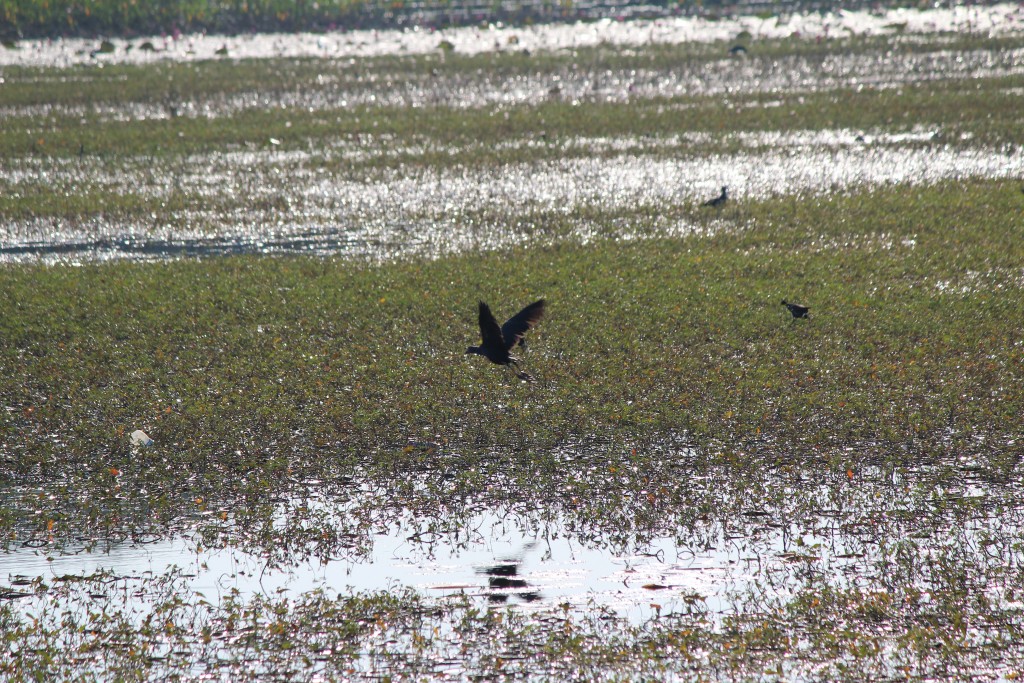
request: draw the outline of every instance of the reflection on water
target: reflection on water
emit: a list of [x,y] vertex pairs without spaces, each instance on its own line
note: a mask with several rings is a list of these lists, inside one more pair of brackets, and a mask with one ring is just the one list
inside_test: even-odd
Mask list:
[[535,602],[543,599],[542,594],[519,572],[523,567],[526,554],[537,547],[536,541],[526,544],[518,557],[505,559],[498,563],[478,568],[477,572],[487,577],[488,587],[486,594],[489,602],[496,604],[504,604],[508,602],[510,593],[523,602]]
[[484,512],[470,521],[461,541],[418,542],[403,526],[373,537],[373,552],[365,562],[334,560],[323,563],[296,563],[280,569],[268,568],[260,558],[230,549],[214,550],[196,549],[193,543],[180,539],[149,544],[115,544],[100,552],[73,551],[49,556],[42,548],[24,548],[0,556],[0,581],[12,590],[25,592],[35,577],[47,582],[109,570],[119,577],[144,578],[161,575],[178,566],[191,580],[191,587],[212,601],[237,590],[244,594],[310,591],[319,587],[339,591],[375,591],[407,586],[434,597],[462,593],[496,604],[549,606],[559,604],[599,604],[639,619],[647,614],[652,590],[667,604],[697,595],[714,611],[725,609],[726,591],[741,587],[754,576],[745,569],[733,545],[693,555],[669,539],[659,539],[636,554],[618,555],[604,548],[585,547],[556,525],[529,532],[505,518]]
[[[373,625],[355,657],[376,677],[394,661],[378,655],[410,648],[409,620],[381,619],[380,596],[350,595],[347,591],[388,591],[392,596],[410,588],[422,599],[412,615],[412,633],[432,637],[439,669],[461,681],[466,651],[463,647],[474,636],[491,636],[505,659],[535,652],[510,642],[502,625],[517,620],[542,633],[570,623],[614,639],[620,624],[653,635],[695,628],[700,647],[724,645],[732,657],[734,638],[767,628],[776,655],[792,658],[796,673],[788,678],[802,679],[807,655],[820,674],[818,653],[847,672],[864,664],[860,650],[837,656],[835,643],[868,643],[885,667],[893,660],[885,650],[908,648],[905,634],[922,630],[924,653],[945,673],[946,651],[932,645],[947,633],[986,661],[1019,640],[1024,518],[1017,458],[1008,463],[996,444],[991,453],[914,467],[908,456],[889,462],[889,447],[857,455],[856,471],[824,461],[749,461],[746,468],[737,457],[709,469],[697,467],[705,458],[689,450],[685,462],[660,457],[642,470],[651,480],[679,482],[686,495],[646,508],[658,514],[644,521],[625,496],[618,501],[630,522],[586,525],[600,516],[592,510],[558,512],[534,502],[504,512],[464,510],[460,506],[403,507],[401,521],[382,521],[365,561],[287,562],[284,569],[269,568],[262,557],[231,551],[198,551],[185,542],[111,546],[108,553],[55,556],[51,561],[35,546],[0,556],[0,607],[28,624],[36,618],[63,635],[64,629],[88,641],[89,652],[107,653],[93,645],[92,621],[112,614],[148,628],[161,603],[172,607],[155,621],[175,628],[158,632],[157,657],[176,648],[186,665],[218,657],[236,645],[260,667],[279,647],[252,647],[251,634],[278,633],[217,612],[244,603],[276,624],[294,624],[304,633],[324,631],[322,597],[345,607],[327,604],[327,614]],[[328,496],[288,500],[284,512],[300,505],[338,514],[315,520],[344,526],[345,500]],[[34,577],[48,584],[48,592],[17,598],[35,590]],[[89,581],[74,580],[73,574],[92,575],[100,567],[112,568]],[[210,638],[208,651],[195,644],[196,634]],[[77,612],[82,629],[66,628]],[[326,620],[326,632],[348,638]],[[477,617],[497,630],[476,629]],[[626,540],[620,546],[613,539],[622,528]],[[276,621],[288,610],[297,621]],[[166,568],[184,565],[185,577]],[[593,471],[575,461],[579,475]]]

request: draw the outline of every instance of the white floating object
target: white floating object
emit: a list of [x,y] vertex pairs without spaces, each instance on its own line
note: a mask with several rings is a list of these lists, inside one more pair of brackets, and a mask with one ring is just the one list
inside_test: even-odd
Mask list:
[[143,430],[136,430],[130,435],[132,446],[140,446],[147,447],[153,445],[153,441]]

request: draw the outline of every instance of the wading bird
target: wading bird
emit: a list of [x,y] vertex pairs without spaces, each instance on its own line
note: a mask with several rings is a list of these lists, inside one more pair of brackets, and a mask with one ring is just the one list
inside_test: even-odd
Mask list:
[[[487,304],[479,301],[479,323],[482,341],[480,346],[471,346],[466,350],[466,354],[475,354],[483,356],[495,364],[504,365],[518,365],[518,360],[509,354],[516,345],[524,344],[523,335],[538,322],[544,313],[545,300],[541,299],[523,308],[500,327]],[[528,373],[518,372],[519,379],[533,380]]]
[[723,186],[721,189],[721,194],[717,197],[703,202],[702,206],[715,207],[719,207],[726,203],[728,198],[727,187]]
[[809,307],[787,302],[784,298],[781,303],[786,306],[794,318],[809,318]]

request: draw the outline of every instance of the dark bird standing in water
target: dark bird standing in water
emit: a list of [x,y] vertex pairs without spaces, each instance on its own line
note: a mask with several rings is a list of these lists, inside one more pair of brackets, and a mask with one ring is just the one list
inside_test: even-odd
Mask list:
[[[500,327],[487,304],[481,301],[479,305],[479,320],[482,342],[480,346],[470,346],[465,353],[482,355],[495,364],[504,365],[518,365],[518,360],[509,354],[516,345],[523,344],[523,335],[538,322],[544,313],[545,299],[540,299],[524,308]],[[520,372],[519,378],[533,380],[528,373]]]
[[809,318],[809,307],[787,302],[784,298],[781,303],[786,306],[794,318]]
[[721,189],[721,194],[717,197],[703,202],[702,206],[719,207],[726,203],[728,196],[727,191],[727,187],[724,185]]

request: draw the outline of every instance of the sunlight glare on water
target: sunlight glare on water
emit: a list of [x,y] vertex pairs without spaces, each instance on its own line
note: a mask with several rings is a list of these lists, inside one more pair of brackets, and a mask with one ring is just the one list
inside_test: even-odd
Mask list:
[[[865,10],[758,17],[713,18],[679,16],[623,21],[609,19],[587,22],[510,27],[491,25],[436,30],[424,28],[297,34],[262,34],[231,36],[195,34],[114,41],[115,51],[110,54],[94,55],[97,40],[70,38],[21,42],[17,50],[0,50],[0,65],[62,66],[99,61],[106,63],[142,63],[171,59],[175,61],[217,59],[216,51],[226,45],[232,58],[243,59],[275,57],[322,57],[343,58],[435,53],[442,39],[451,42],[457,52],[471,54],[506,49],[529,50],[570,50],[606,44],[617,46],[727,41],[746,30],[755,39],[787,38],[793,36],[828,38],[849,35],[879,35],[948,32],[967,32],[984,35],[1000,35],[1024,31],[1024,16],[1018,3],[1006,3],[989,6],[971,5],[938,6],[925,9],[893,8],[874,12]],[[155,51],[127,50],[128,44],[152,41]]]
[[487,511],[471,520],[464,538],[453,544],[450,539],[425,544],[407,536],[409,530],[401,527],[373,537],[373,554],[364,562],[297,563],[270,569],[258,557],[230,549],[197,551],[194,543],[179,539],[143,545],[116,544],[103,551],[47,554],[44,549],[23,548],[0,556],[0,580],[16,585],[37,577],[47,581],[66,576],[89,576],[104,569],[126,578],[163,575],[175,566],[192,576],[191,587],[209,599],[217,599],[236,590],[244,595],[304,592],[320,588],[341,592],[390,590],[404,585],[432,597],[464,593],[490,604],[546,607],[567,602],[579,606],[596,604],[639,619],[649,616],[648,602],[655,596],[667,605],[686,598],[699,600],[715,613],[725,609],[728,590],[742,588],[752,577],[734,548],[712,549],[696,554],[682,551],[670,538],[657,539],[637,554],[617,555],[610,550],[583,546],[556,526],[542,528],[539,534],[525,530],[515,523]]
[[537,105],[553,100],[567,102],[625,102],[657,98],[824,92],[842,88],[891,88],[933,79],[1003,78],[1024,73],[1024,49],[1003,49],[999,50],[935,50],[922,53],[911,51],[773,57],[722,58],[718,60],[687,62],[660,69],[633,68],[612,70],[568,67],[552,73],[542,71],[506,74],[500,71],[447,75],[443,78],[420,79],[400,77],[383,89],[377,79],[360,80],[358,66],[338,61],[324,61],[323,69],[334,76],[315,88],[291,88],[210,95],[195,100],[180,94],[172,111],[167,102],[138,102],[11,106],[0,107],[0,120],[12,117],[42,117],[54,114],[96,117],[101,121],[166,120],[175,116],[204,119],[226,118],[247,110],[284,109],[329,110],[361,106],[474,108],[478,107]]
[[[363,559],[334,559],[323,562],[291,559],[272,566],[259,556],[234,549],[197,549],[197,541],[181,537],[146,544],[114,543],[91,552],[70,547],[59,553],[43,547],[22,547],[0,555],[0,589],[23,590],[34,579],[50,582],[107,571],[122,579],[144,579],[165,575],[176,567],[190,580],[190,588],[213,602],[233,594],[297,595],[317,588],[341,594],[410,588],[427,597],[466,595],[485,604],[532,610],[567,604],[579,609],[605,607],[638,623],[650,616],[653,601],[664,611],[700,609],[712,620],[729,613],[751,594],[767,592],[768,597],[784,599],[804,581],[808,569],[833,576],[840,586],[876,581],[886,565],[884,548],[876,545],[872,531],[850,519],[823,514],[817,520],[783,523],[778,513],[749,508],[714,538],[698,541],[659,535],[627,551],[614,549],[601,539],[582,540],[561,521],[544,522],[482,510],[446,532],[428,532],[414,517],[370,535],[372,551]],[[959,546],[1013,531],[1013,525],[996,516],[974,518],[967,526],[941,529],[922,523],[932,541],[914,550],[924,555],[951,544]],[[985,497],[989,492],[985,486],[973,485],[943,493]],[[897,503],[888,519],[899,519]]]
[[[840,130],[778,134],[740,133],[734,138],[749,151],[728,155],[670,157],[640,153],[645,143],[632,138],[580,139],[572,144],[590,152],[625,150],[612,156],[589,154],[550,161],[477,168],[402,167],[383,170],[371,177],[338,177],[309,162],[346,154],[345,148],[320,153],[261,151],[194,156],[180,168],[161,173],[149,169],[144,181],[131,173],[105,174],[102,162],[65,165],[47,176],[50,185],[72,187],[86,178],[119,192],[168,197],[184,188],[208,197],[247,197],[249,206],[223,209],[221,201],[204,202],[214,208],[185,210],[150,225],[125,223],[101,214],[77,221],[53,218],[12,221],[0,227],[0,261],[130,258],[143,259],[230,253],[301,253],[386,258],[408,255],[439,255],[472,249],[494,249],[538,240],[589,239],[602,230],[606,236],[638,238],[695,231],[693,223],[666,222],[619,226],[617,235],[572,215],[583,208],[627,213],[640,207],[694,207],[727,184],[732,198],[756,199],[789,194],[818,194],[899,183],[924,184],[969,177],[1002,178],[1024,176],[1024,152],[916,144],[935,139],[941,131],[923,130],[900,134],[877,134]],[[571,234],[547,234],[534,230],[529,217],[555,213],[565,219],[558,223]],[[3,173],[14,184],[34,182],[35,164],[29,161],[13,161]],[[289,196],[283,180],[302,191]]]

